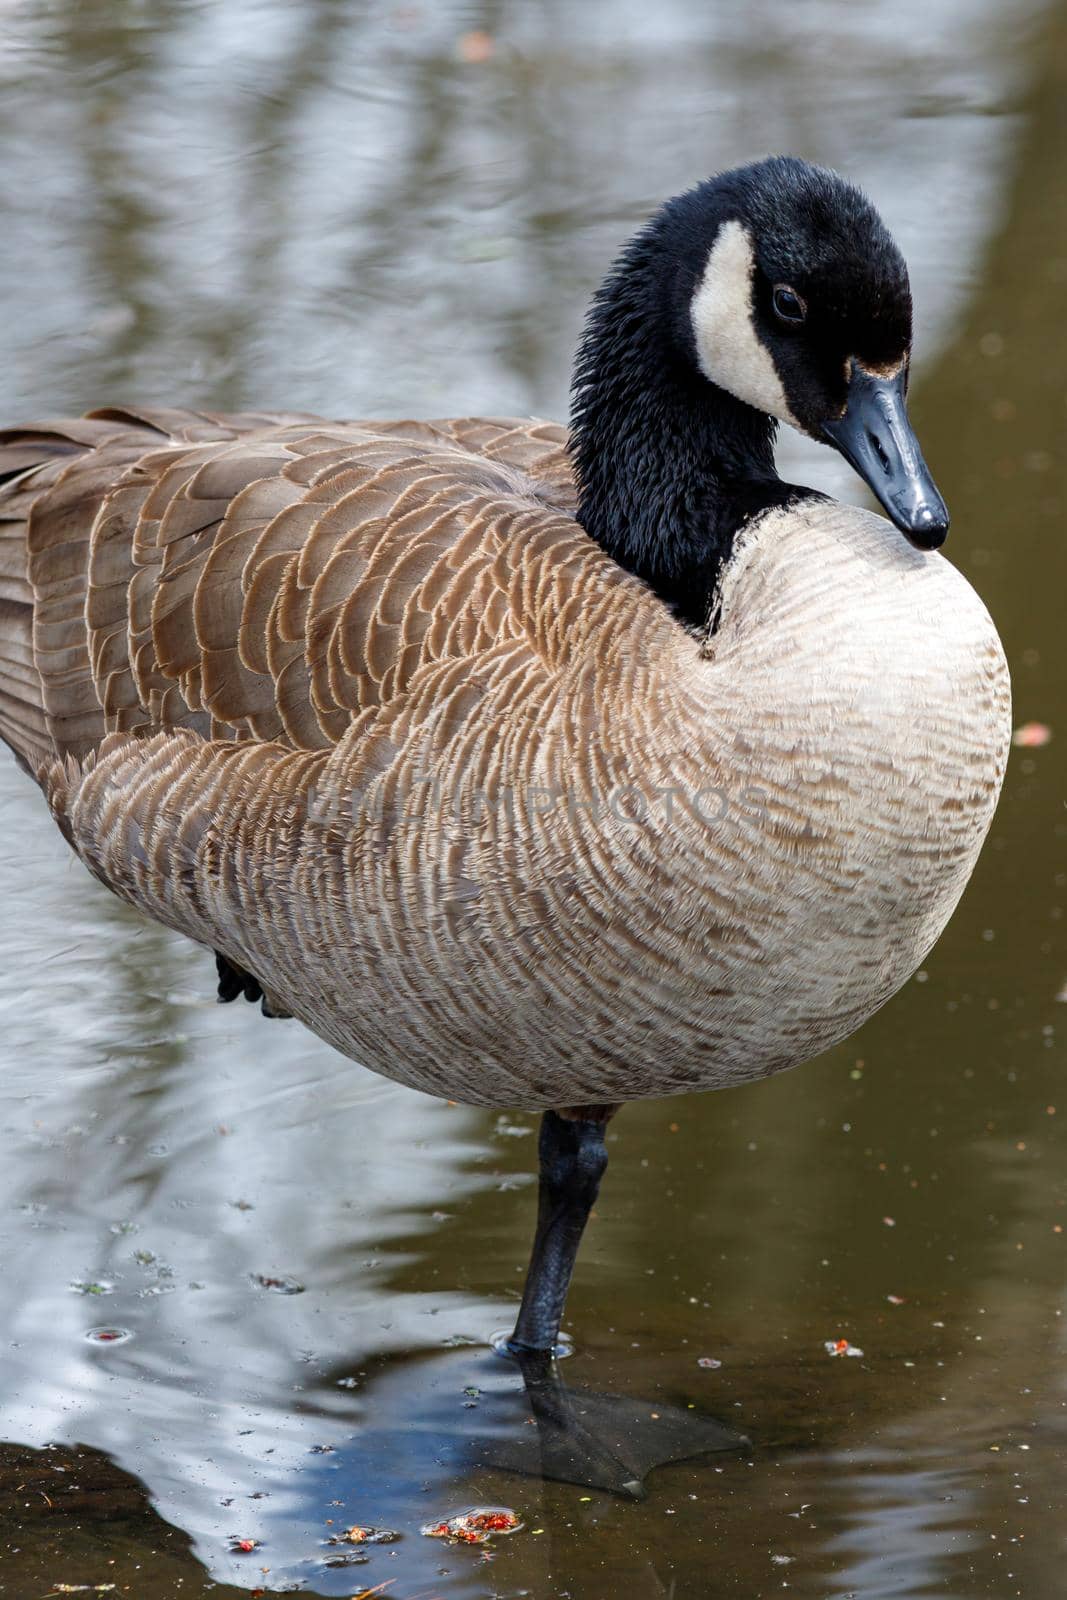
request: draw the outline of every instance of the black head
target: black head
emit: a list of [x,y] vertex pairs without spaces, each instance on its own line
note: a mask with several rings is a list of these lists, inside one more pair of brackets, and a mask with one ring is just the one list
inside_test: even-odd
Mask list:
[[665,283],[675,337],[706,379],[733,396],[838,448],[867,482],[897,526],[922,548],[936,548],[947,534],[948,514],[920,453],[905,410],[912,327],[910,286],[904,260],[873,206],[860,191],[832,172],[791,158],[772,158],[716,177],[668,203],[651,227],[667,251]]

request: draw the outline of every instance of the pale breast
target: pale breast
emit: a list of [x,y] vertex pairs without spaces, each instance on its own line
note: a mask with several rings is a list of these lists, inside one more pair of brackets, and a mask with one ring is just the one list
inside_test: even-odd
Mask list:
[[998,635],[982,602],[955,567],[938,555],[913,551],[885,519],[846,507],[817,503],[766,517],[743,539],[721,588],[721,625],[706,647],[706,674],[692,689],[717,737],[709,740],[708,760],[728,798],[728,812],[706,843],[708,876],[723,884],[717,863],[730,859],[736,871],[726,889],[737,926],[749,943],[737,962],[734,1023],[716,1058],[729,1082],[794,1064],[845,1036],[909,978],[941,933],[973,870],[999,796],[1010,740],[1010,681]]

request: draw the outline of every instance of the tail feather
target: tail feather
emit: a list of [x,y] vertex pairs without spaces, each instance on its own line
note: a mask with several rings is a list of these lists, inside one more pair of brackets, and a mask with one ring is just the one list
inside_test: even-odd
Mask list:
[[40,677],[34,664],[32,641],[33,609],[31,603],[1,598],[0,603],[0,736],[31,771],[36,771],[47,755],[51,746],[41,694]]
[[[86,758],[112,728],[151,727],[154,719],[204,730],[232,725],[212,718],[200,702],[199,645],[194,653],[196,672],[185,699],[185,669],[156,662],[153,623],[156,586],[180,577],[184,552],[151,542],[152,571],[142,569],[135,546],[135,525],[151,493],[183,450],[227,445],[247,434],[322,422],[304,414],[245,413],[232,415],[158,408],[105,408],[80,418],[50,419],[0,431],[0,736],[34,774],[47,772],[58,757]],[[253,452],[211,509],[195,508],[191,516],[215,516],[257,479],[262,462]],[[175,585],[179,600],[186,629],[191,625],[192,600]],[[173,537],[205,532],[209,524],[197,522]],[[178,489],[172,484],[159,509],[178,501]],[[106,506],[115,516],[97,521]]]
[[29,430],[0,438],[0,738],[10,746],[22,764],[35,774],[54,752],[34,650],[34,590],[29,576],[28,521],[31,508],[40,492],[51,485],[73,456],[82,454],[87,446],[67,437]]

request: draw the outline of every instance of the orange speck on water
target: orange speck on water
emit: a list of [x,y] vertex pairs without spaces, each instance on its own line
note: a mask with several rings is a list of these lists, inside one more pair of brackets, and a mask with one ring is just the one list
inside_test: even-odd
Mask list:
[[1052,730],[1048,725],[1038,722],[1029,722],[1022,725],[1015,730],[1012,737],[1012,742],[1016,747],[1025,748],[1041,748],[1048,744],[1052,737]]
[[495,43],[491,34],[482,29],[475,29],[463,34],[459,39],[457,50],[460,60],[468,64],[483,64],[493,57],[495,50]]

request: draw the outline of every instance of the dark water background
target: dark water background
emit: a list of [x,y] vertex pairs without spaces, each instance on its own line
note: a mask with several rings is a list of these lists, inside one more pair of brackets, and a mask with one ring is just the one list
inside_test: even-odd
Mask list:
[[[383,4],[280,0],[4,0],[0,7],[0,411],[11,420],[122,400],[313,408],[329,415],[565,412],[570,354],[587,296],[617,245],[659,199],[718,167],[776,148],[837,165],[869,188],[910,258],[918,308],[915,420],[956,519],[949,552],[986,597],[1013,661],[1018,721],[1052,726],[1046,748],[1016,750],[991,840],[964,903],[926,970],[857,1037],[807,1068],[749,1089],[630,1108],[613,1125],[612,1165],[570,1300],[574,1382],[710,1411],[749,1433],[754,1452],[662,1470],[643,1504],[470,1467],[464,1450],[493,1407],[462,1392],[495,1381],[476,1342],[513,1316],[532,1219],[533,1119],[447,1107],[373,1078],[292,1025],[213,1005],[211,958],[119,907],[71,860],[28,781],[0,761],[0,1449],[0,1595],[30,1600],[62,1583],[112,1583],[133,1596],[239,1596],[258,1585],[415,1600],[765,1597],[1060,1596],[1067,1548],[1065,1059],[1067,425],[1067,7],[1028,0],[813,0]],[[527,1523],[491,1560],[419,1538],[421,1522],[487,1499],[516,1506]],[[393,1525],[404,1537],[348,1571],[320,1567],[328,1519]],[[863,492],[828,452],[784,441],[785,468],[848,498]],[[94,1346],[84,1333],[101,1324],[132,1330],[129,1342]],[[860,1345],[863,1359],[828,1359],[825,1339]],[[263,1290],[255,1276],[296,1279],[301,1295]],[[251,1556],[229,1552],[233,1534],[264,1541]]]

